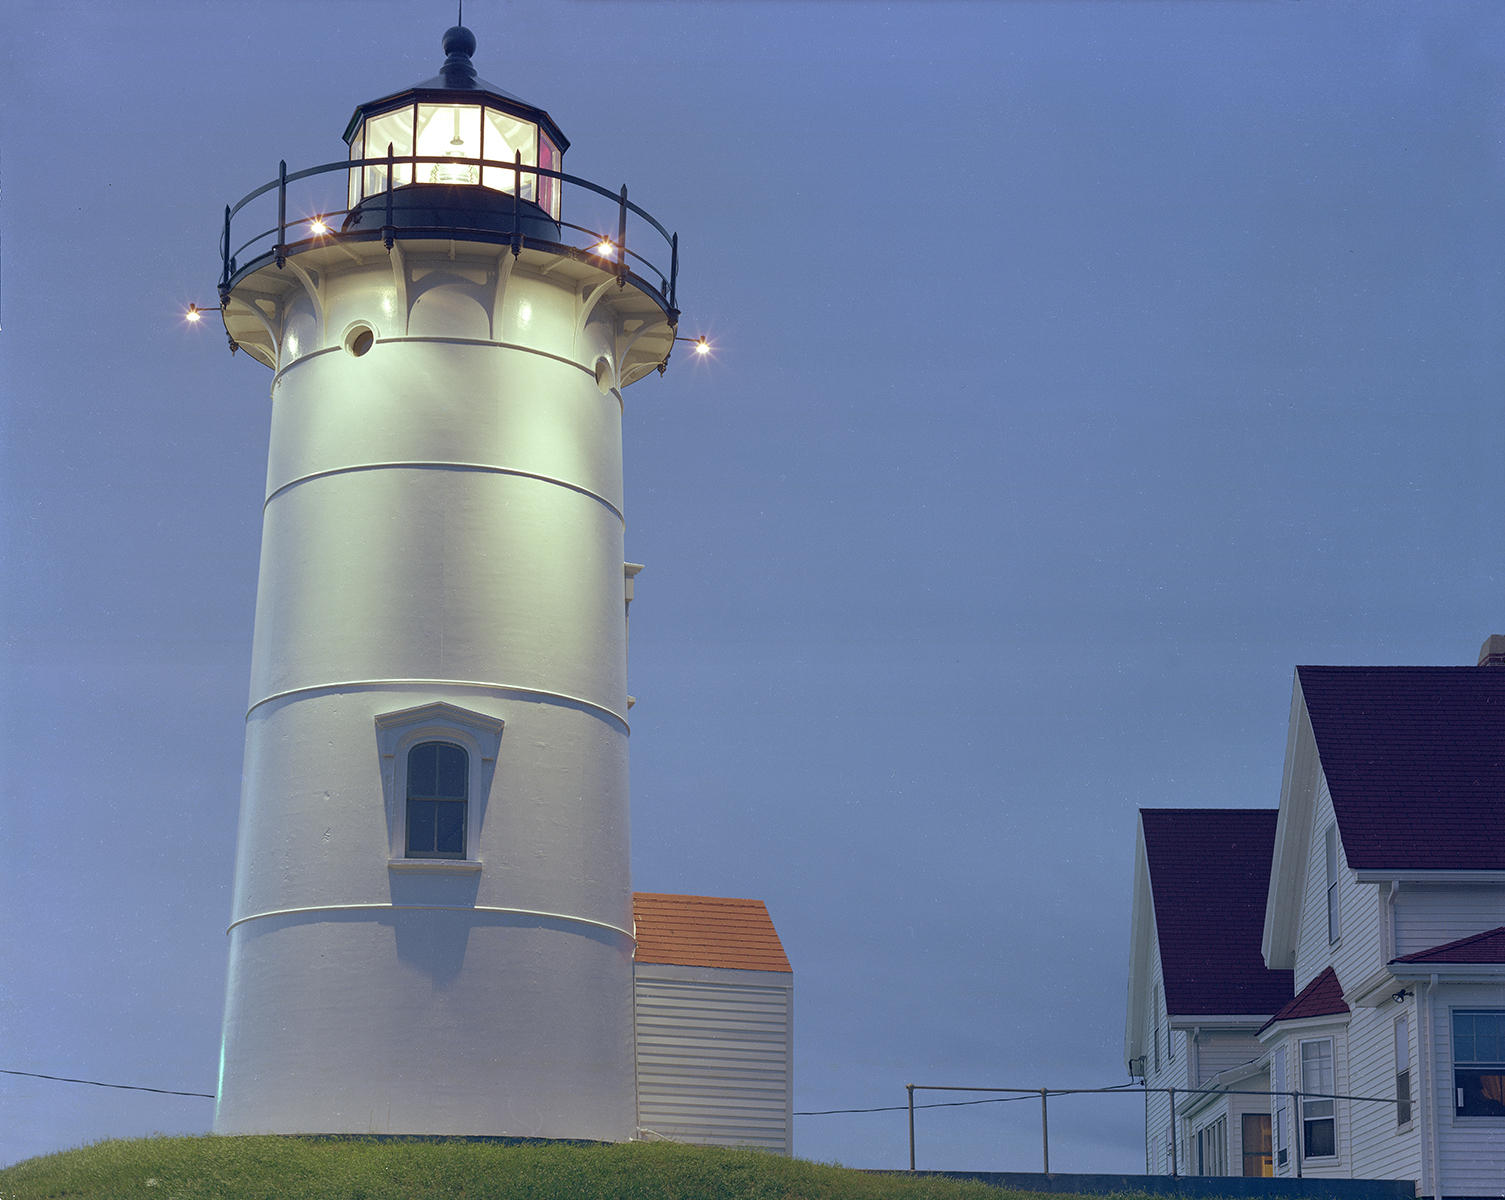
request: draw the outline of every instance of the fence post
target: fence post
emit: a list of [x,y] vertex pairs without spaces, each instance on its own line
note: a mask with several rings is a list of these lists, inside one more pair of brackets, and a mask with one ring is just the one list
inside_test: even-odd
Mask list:
[[677,312],[676,292],[677,288],[678,256],[678,238],[677,231],[673,234],[671,241],[671,267],[669,285],[669,307]]
[[625,287],[626,259],[627,211],[627,188],[625,183],[620,190],[619,201],[618,252],[617,277],[619,288]]
[[914,1108],[914,1096],[915,1084],[906,1084],[908,1100],[909,1164],[909,1170],[913,1172],[916,1168],[915,1145]]
[[1040,1089],[1041,1105],[1042,1137],[1043,1171],[1047,1176],[1050,1172],[1048,1135],[1047,1088]]
[[1299,1090],[1291,1093],[1293,1104],[1293,1131],[1295,1174],[1298,1179],[1303,1177],[1303,1146],[1304,1124],[1302,1116]]
[[[514,257],[519,256],[521,247],[520,226],[521,157],[520,149],[515,151],[514,164],[514,187],[512,195],[512,224],[511,249]],[[537,192],[537,179],[535,175],[535,195]]]
[[226,205],[225,210],[222,240],[222,273],[218,290],[222,309],[228,305],[230,296],[229,279],[232,272],[231,249],[231,211],[230,206]]
[[395,232],[393,224],[393,176],[395,165],[394,144],[390,141],[387,148],[386,190],[385,201],[385,223],[382,231],[384,247],[390,254],[395,240]]
[[1145,1175],[1151,1174],[1151,1158],[1150,1113],[1148,1096],[1149,1092],[1147,1081],[1147,1076],[1141,1078],[1144,1096],[1144,1109]]
[[285,261],[286,198],[287,166],[285,160],[279,162],[278,217],[278,235],[274,256],[276,266],[281,270]]
[[1171,1156],[1172,1178],[1178,1177],[1178,1134],[1175,1103],[1176,1088],[1169,1087]]

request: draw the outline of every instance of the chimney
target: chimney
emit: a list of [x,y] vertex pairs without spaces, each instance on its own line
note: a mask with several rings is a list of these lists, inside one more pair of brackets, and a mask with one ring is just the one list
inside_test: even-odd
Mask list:
[[1486,638],[1481,646],[1477,665],[1481,667],[1489,666],[1496,667],[1505,667],[1505,635],[1499,634],[1492,634]]

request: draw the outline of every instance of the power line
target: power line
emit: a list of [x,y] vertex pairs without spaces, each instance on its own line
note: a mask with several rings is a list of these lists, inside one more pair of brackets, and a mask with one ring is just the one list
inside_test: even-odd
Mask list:
[[130,1085],[58,1076],[33,1072],[5,1069],[0,1069],[0,1074],[29,1077],[33,1078],[123,1090],[132,1090],[157,1094],[209,1098],[216,1099],[214,1094]]

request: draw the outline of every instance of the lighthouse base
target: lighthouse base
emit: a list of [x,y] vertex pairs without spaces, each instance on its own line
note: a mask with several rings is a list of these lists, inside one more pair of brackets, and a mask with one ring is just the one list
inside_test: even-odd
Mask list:
[[631,1020],[631,944],[617,933],[548,917],[439,909],[358,909],[265,917],[236,927],[215,1133],[418,1134],[624,1141],[636,1132]]

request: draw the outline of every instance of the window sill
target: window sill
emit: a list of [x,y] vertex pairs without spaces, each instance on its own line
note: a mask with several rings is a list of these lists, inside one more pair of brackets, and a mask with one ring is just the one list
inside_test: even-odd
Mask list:
[[399,858],[389,860],[389,870],[413,873],[462,874],[479,872],[482,868],[482,863],[476,860]]

